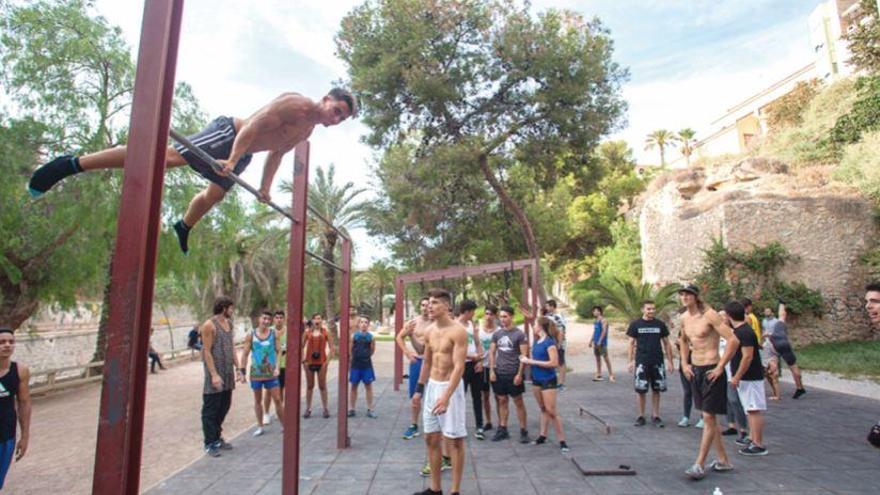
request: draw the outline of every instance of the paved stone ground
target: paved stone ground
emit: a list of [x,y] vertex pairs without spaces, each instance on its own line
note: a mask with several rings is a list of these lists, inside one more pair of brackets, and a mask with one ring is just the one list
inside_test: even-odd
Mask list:
[[[554,443],[541,446],[522,445],[509,441],[498,443],[469,439],[462,494],[500,494],[710,494],[717,486],[726,494],[880,494],[880,452],[865,442],[867,431],[880,414],[880,401],[814,389],[799,401],[788,399],[770,405],[766,441],[771,454],[762,458],[745,458],[734,453],[735,444],[729,436],[724,440],[736,468],[733,473],[712,473],[702,482],[689,481],[682,473],[694,460],[701,430],[675,427],[680,412],[681,390],[677,375],[670,380],[670,390],[662,399],[667,428],[634,427],[634,396],[631,378],[618,373],[618,383],[593,383],[580,355],[581,372],[569,374],[568,388],[559,398],[571,452],[563,456]],[[363,409],[351,423],[351,449],[335,450],[335,419],[314,418],[302,421],[302,447],[300,473],[300,494],[405,494],[421,490],[427,485],[417,473],[425,458],[423,439],[405,441],[400,437],[408,422],[408,405],[404,392],[394,392],[387,374],[376,383],[378,419],[363,418]],[[148,490],[147,494],[278,494],[281,487],[281,434],[276,424],[263,437],[253,438],[248,430],[234,440],[235,450],[217,459],[204,457]],[[626,463],[638,472],[636,476],[582,477],[570,460],[578,458],[590,466],[604,469]],[[606,436],[596,422],[576,413],[581,403],[613,425],[612,433]],[[534,399],[527,397],[530,433],[536,434],[538,417]],[[443,477],[447,494],[451,477],[447,471]],[[785,383],[783,390],[790,397],[793,388]],[[512,432],[516,433],[516,419],[511,417]],[[588,370],[593,368],[591,355]]]

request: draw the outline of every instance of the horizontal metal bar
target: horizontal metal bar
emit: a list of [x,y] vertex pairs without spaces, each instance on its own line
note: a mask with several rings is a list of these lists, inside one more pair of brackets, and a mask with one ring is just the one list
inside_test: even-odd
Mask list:
[[327,226],[334,230],[339,236],[345,239],[351,241],[350,237],[339,229],[334,225],[316,209],[310,205],[307,205],[308,211],[310,212],[318,219]]
[[467,266],[457,266],[436,270],[421,272],[406,273],[397,277],[401,281],[406,284],[439,280],[447,278],[459,278],[465,276],[475,276],[503,272],[508,270],[513,271],[525,268],[530,267],[534,261],[533,259],[523,259],[521,260],[493,263],[483,265]]
[[306,249],[305,253],[314,259],[324,264],[333,268],[342,273],[345,273],[347,270],[332,262],[323,257],[312,252]]
[[[207,163],[218,173],[222,171],[222,167],[217,163],[215,159],[196,146],[184,136],[173,129],[169,129],[170,136],[198,157],[198,158]],[[260,194],[258,190],[253,187],[235,174],[231,172],[225,175],[248,191],[258,199],[260,198]],[[290,213],[271,200],[265,203],[293,222],[298,223]]]

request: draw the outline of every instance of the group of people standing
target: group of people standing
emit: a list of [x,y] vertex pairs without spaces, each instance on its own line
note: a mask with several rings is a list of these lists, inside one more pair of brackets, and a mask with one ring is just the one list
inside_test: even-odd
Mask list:
[[[563,386],[564,376],[556,370],[564,366],[565,320],[556,310],[555,301],[549,301],[538,318],[522,308],[526,320],[535,322],[534,338],[531,344],[525,332],[514,325],[515,310],[509,306],[485,306],[483,322],[475,324],[474,320],[478,307],[474,301],[464,300],[454,309],[450,293],[442,289],[432,289],[420,302],[420,315],[409,321],[395,340],[409,362],[409,394],[412,399],[412,421],[402,437],[411,439],[419,435],[419,418],[426,438],[428,462],[420,473],[431,478],[430,488],[421,493],[427,495],[441,493],[441,470],[452,469],[452,494],[459,493],[464,461],[463,441],[468,435],[466,424],[466,391],[470,389],[475,425],[474,438],[485,441],[487,431],[496,429],[491,441],[499,442],[509,438],[508,425],[510,398],[513,402],[520,428],[519,442],[540,445],[546,443],[550,426],[554,427],[561,451],[569,451],[556,403],[557,394]],[[539,435],[531,440],[527,427],[527,415],[523,396],[530,376],[533,394],[542,412]],[[495,394],[497,428],[492,425],[491,396]]]

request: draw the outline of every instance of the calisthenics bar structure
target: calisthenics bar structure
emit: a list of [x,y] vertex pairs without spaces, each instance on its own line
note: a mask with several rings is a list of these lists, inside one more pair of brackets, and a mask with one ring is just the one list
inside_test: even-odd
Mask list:
[[[429,271],[408,273],[397,276],[395,280],[395,338],[404,327],[405,311],[405,288],[407,284],[486,275],[503,272],[515,272],[521,269],[522,277],[522,296],[521,301],[523,305],[530,304],[537,317],[538,286],[538,273],[539,265],[537,259],[524,259],[513,261],[471,266],[458,266]],[[394,371],[394,390],[398,392],[403,379],[403,354],[401,349],[395,344]],[[530,335],[529,322],[525,323],[526,336]]]
[[[138,495],[142,452],[148,341],[151,322],[161,205],[165,168],[165,152],[169,130],[183,4],[183,0],[145,0],[133,99],[114,254],[112,259],[106,353],[104,366],[92,493],[102,495]],[[288,273],[287,315],[292,347],[288,348],[286,366],[286,401],[283,442],[282,491],[283,495],[297,495],[299,486],[299,432],[302,348],[299,344],[303,330],[303,289],[308,201],[309,144],[305,142],[295,146],[292,208],[281,212],[291,221]],[[342,272],[340,332],[338,423],[337,448],[348,447],[346,378],[349,364],[350,302],[352,244],[350,238],[331,225],[342,238],[342,266],[317,259]],[[326,222],[324,217],[315,215],[318,220]]]

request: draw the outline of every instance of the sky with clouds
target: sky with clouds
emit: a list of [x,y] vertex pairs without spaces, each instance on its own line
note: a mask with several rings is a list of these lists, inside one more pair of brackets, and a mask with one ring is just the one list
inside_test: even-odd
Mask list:
[[[615,43],[615,60],[630,71],[630,79],[622,88],[629,107],[626,126],[610,137],[628,141],[640,163],[657,163],[656,152],[643,151],[644,135],[655,129],[692,127],[704,136],[709,123],[733,105],[812,61],[806,20],[820,0],[532,0],[533,9],[564,8],[600,18],[610,30]],[[356,0],[188,0],[185,5],[176,78],[189,82],[209,115],[246,116],[282,92],[296,91],[316,99],[326,93],[332,82],[345,78],[345,66],[335,56],[333,38],[344,15],[362,1]],[[375,152],[360,142],[367,129],[356,120],[333,128],[317,128],[311,139],[311,167],[335,164],[338,179],[369,187]],[[137,49],[143,3],[133,0],[96,0],[97,12],[122,29],[133,50]],[[388,252],[381,244],[361,230],[353,232],[357,248],[356,263],[361,268]],[[291,177],[293,158],[287,158],[278,174],[279,178]],[[249,169],[243,177],[253,184],[259,181],[261,166]],[[276,194],[278,202],[289,200]]]

